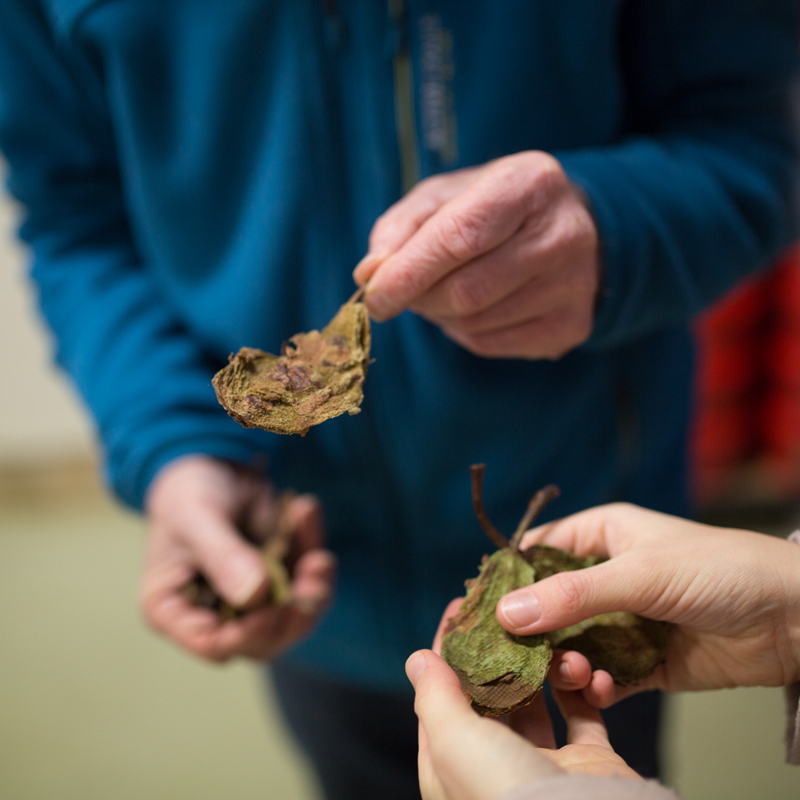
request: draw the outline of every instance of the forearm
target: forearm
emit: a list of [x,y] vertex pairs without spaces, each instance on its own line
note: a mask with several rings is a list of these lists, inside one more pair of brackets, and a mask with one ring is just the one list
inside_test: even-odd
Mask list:
[[566,775],[547,776],[525,784],[503,795],[497,800],[583,800],[590,797],[594,800],[680,800],[679,795],[654,781],[640,781],[629,778]]
[[[787,718],[786,735],[786,760],[788,764],[800,765],[800,677],[794,683],[786,687],[785,692]],[[800,619],[794,629],[795,651],[797,655],[797,662],[800,669]],[[800,531],[796,531],[788,537],[790,542],[800,545]]]
[[255,451],[246,432],[234,424],[217,404],[210,381],[215,366],[172,313],[128,225],[123,180],[116,161],[115,138],[106,116],[76,77],[80,72],[54,44],[54,33],[35,3],[14,2],[0,5],[0,146],[10,165],[9,187],[27,210],[21,233],[33,250],[33,269],[43,313],[55,334],[58,360],[70,375],[92,411],[105,452],[109,480],[123,500],[138,508],[150,479],[164,463],[183,454],[197,452],[248,461]]

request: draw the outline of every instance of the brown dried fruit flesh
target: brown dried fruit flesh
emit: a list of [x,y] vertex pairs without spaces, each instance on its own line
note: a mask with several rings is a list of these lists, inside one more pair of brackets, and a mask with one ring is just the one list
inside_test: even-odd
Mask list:
[[559,492],[555,486],[548,487],[536,494],[512,539],[507,541],[489,521],[483,508],[481,493],[484,465],[477,465],[472,468],[472,492],[476,515],[489,536],[499,549],[490,557],[485,557],[477,578],[466,582],[467,592],[461,608],[446,624],[441,647],[442,655],[458,675],[463,690],[478,712],[492,716],[505,715],[530,703],[540,691],[545,679],[554,648],[577,650],[585,655],[595,669],[606,669],[619,685],[639,683],[663,661],[668,635],[668,625],[625,612],[604,614],[563,630],[540,636],[513,636],[497,622],[495,611],[497,603],[504,594],[560,572],[590,567],[604,560],[596,557],[581,558],[562,550],[538,544],[520,552],[519,541],[541,508]]
[[279,434],[306,434],[311,427],[331,418],[347,413],[352,415],[359,413],[370,350],[370,327],[368,313],[363,303],[352,299],[341,307],[336,315],[321,332],[315,330],[295,335],[284,345],[280,356],[249,347],[242,348],[214,378],[213,383],[219,401],[232,417],[244,427],[256,427]]

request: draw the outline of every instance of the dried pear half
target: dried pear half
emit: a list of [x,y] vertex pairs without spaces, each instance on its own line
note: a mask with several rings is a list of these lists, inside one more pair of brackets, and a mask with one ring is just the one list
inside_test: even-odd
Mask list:
[[503,716],[530,703],[539,692],[545,680],[554,648],[575,650],[585,655],[595,669],[606,669],[619,685],[638,683],[649,675],[663,660],[668,638],[668,626],[664,623],[646,619],[626,612],[603,614],[566,629],[542,635],[516,636],[509,633],[497,621],[495,611],[498,600],[507,593],[560,572],[593,566],[604,560],[597,557],[578,557],[566,551],[538,544],[521,551],[518,542],[546,503],[558,495],[558,487],[548,486],[535,495],[511,540],[507,540],[488,520],[482,503],[482,485],[485,465],[471,467],[473,504],[479,521],[498,549],[493,555],[484,557],[478,577],[466,582],[467,594],[459,610],[446,624],[441,645],[442,656],[458,675],[463,690],[477,711],[488,716]]
[[352,415],[359,413],[369,358],[371,340],[369,318],[365,305],[356,299],[360,291],[341,307],[333,319],[321,332],[316,330],[295,335],[282,348],[282,353],[278,356],[253,348],[245,347],[229,359],[229,364],[216,374],[212,382],[219,401],[232,418],[245,427],[256,427],[279,434],[306,434],[312,426],[345,413]]

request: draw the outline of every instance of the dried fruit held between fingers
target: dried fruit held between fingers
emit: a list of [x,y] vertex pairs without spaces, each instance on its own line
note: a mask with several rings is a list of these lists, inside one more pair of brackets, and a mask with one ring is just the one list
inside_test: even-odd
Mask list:
[[466,582],[467,592],[459,611],[448,620],[442,640],[441,654],[458,675],[463,690],[480,713],[492,716],[505,715],[530,703],[540,691],[546,677],[554,647],[576,650],[584,654],[595,669],[606,669],[621,686],[636,683],[648,676],[663,659],[668,637],[668,625],[624,612],[604,614],[564,630],[536,636],[515,636],[506,631],[497,620],[495,612],[498,600],[509,592],[560,572],[590,567],[603,560],[596,557],[581,558],[562,550],[538,544],[521,552],[519,541],[543,506],[559,494],[556,486],[549,486],[537,493],[510,541],[497,531],[486,516],[481,498],[484,464],[471,467],[473,502],[477,516],[487,534],[499,548],[492,556],[485,556],[477,578]]
[[181,592],[184,598],[190,605],[214,611],[223,622],[243,616],[248,611],[269,606],[280,606],[288,604],[291,599],[291,575],[294,557],[293,549],[295,529],[289,514],[289,505],[295,496],[295,492],[285,491],[277,498],[275,516],[272,524],[266,533],[257,538],[246,530],[242,531],[243,535],[259,549],[269,581],[268,592],[255,607],[244,609],[236,608],[219,596],[204,575],[198,574],[184,585]]
[[[594,670],[606,670],[618,685],[625,686],[637,684],[650,675],[658,664],[663,661],[668,639],[669,626],[665,623],[645,618],[631,612],[617,611],[599,615],[567,628],[547,633],[546,637],[553,648],[578,651],[587,657]],[[535,545],[521,552],[523,557],[532,564],[535,574],[534,581],[542,580],[555,573],[587,568],[605,560],[596,556],[578,557],[566,551],[542,545]]]
[[243,347],[214,378],[213,383],[219,401],[232,417],[245,427],[257,427],[279,434],[307,433],[310,427],[347,412],[352,415],[359,413],[370,350],[370,329],[368,313],[364,304],[356,300],[357,295],[342,306],[328,325],[321,332],[314,330],[296,335],[283,345],[281,356],[277,356],[254,348]]

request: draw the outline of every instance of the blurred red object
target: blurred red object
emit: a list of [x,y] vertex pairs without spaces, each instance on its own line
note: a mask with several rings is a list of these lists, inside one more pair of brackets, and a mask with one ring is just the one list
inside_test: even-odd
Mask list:
[[800,244],[787,251],[768,272],[742,283],[697,320],[694,329],[697,352],[695,388],[695,413],[690,444],[692,492],[700,505],[732,502],[738,504],[747,501],[748,477],[758,473],[760,484],[753,491],[777,501],[800,498]]

